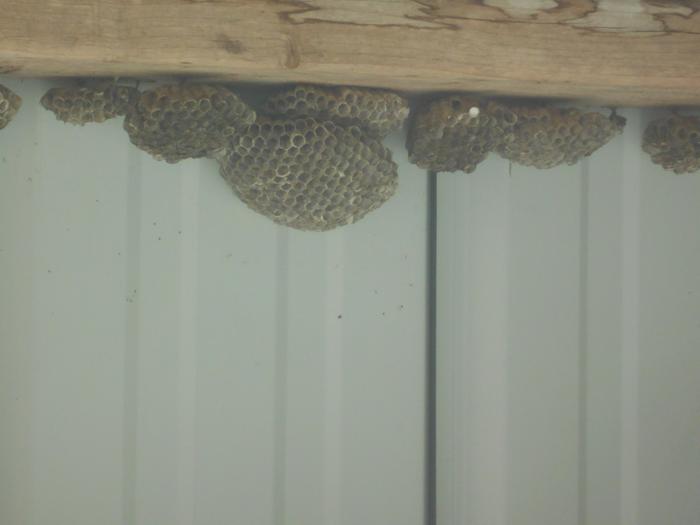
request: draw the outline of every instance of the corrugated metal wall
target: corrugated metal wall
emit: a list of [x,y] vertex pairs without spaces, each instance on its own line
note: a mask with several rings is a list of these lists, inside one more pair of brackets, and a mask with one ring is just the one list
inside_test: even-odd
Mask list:
[[0,138],[0,525],[305,524],[419,524],[423,522],[425,405],[427,178],[406,162],[399,136],[391,140],[401,167],[400,191],[392,201],[357,225],[326,234],[308,234],[278,227],[241,204],[219,176],[214,162],[159,163],[131,146],[118,121],[79,128],[63,125],[37,104],[46,82],[3,80],[25,98],[22,111]]
[[513,166],[492,157],[473,176],[440,175],[438,190],[438,299],[439,523],[478,525],[694,525],[700,521],[700,176],[675,176],[652,164],[640,148],[641,134],[652,112],[623,111],[629,122],[624,134],[578,166],[542,171]]
[[[0,425],[0,525],[118,524],[417,525],[424,522],[428,201],[426,175],[407,163],[400,136],[389,139],[400,166],[400,191],[391,202],[356,225],[326,234],[308,234],[280,228],[251,212],[234,197],[209,161],[164,165],[131,147],[118,122],[80,128],[63,125],[37,105],[46,82],[4,80],[26,98],[18,119],[0,135]],[[523,169],[492,157],[472,176],[439,174],[437,236],[438,523],[473,525],[696,525],[700,507],[700,177],[671,175],[650,164],[638,145],[650,112],[624,111],[630,121],[624,135],[578,166],[545,171]]]

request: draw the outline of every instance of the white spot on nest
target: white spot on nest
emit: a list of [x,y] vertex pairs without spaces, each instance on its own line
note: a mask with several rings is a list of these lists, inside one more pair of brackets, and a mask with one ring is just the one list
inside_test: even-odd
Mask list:
[[476,106],[474,106],[469,109],[469,115],[471,118],[475,118],[479,116],[480,112],[480,109]]

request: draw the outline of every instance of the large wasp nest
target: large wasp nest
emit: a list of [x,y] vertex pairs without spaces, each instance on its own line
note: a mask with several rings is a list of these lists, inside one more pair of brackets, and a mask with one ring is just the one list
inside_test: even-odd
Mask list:
[[514,109],[517,119],[512,134],[500,143],[497,149],[498,153],[505,158],[522,165],[545,169],[564,164],[574,164],[584,157],[589,156],[621,132],[625,124],[625,119],[614,113],[609,117],[593,112],[583,112],[577,109],[563,109],[547,107],[519,107]]
[[674,116],[652,121],[645,131],[643,138],[643,150],[649,154],[653,162],[662,166],[666,169],[671,170],[678,174],[694,172],[700,170],[700,117],[690,116]]
[[449,172],[461,170],[469,174],[507,137],[511,135],[516,119],[514,113],[502,105],[494,102],[481,103],[474,99],[464,96],[450,96],[433,102],[416,114],[409,132],[407,143],[410,161],[424,169],[438,172],[445,171]]
[[246,131],[235,137],[228,155],[221,161],[221,175],[229,182],[238,196],[251,208],[280,224],[303,230],[323,231],[355,222],[387,201],[397,188],[397,167],[391,160],[391,154],[378,140],[371,138],[356,127],[343,128],[330,121],[320,121],[312,118],[294,119],[274,119],[262,117]]
[[573,164],[582,158],[591,154],[623,130],[625,119],[614,114],[609,117],[593,112],[583,112],[576,109],[563,109],[544,106],[512,106],[491,101],[483,102],[460,96],[452,96],[435,101],[418,113],[409,132],[408,143],[409,159],[422,168],[434,171],[455,171],[460,170],[470,173],[494,150],[503,157],[519,164],[545,169],[562,164]]
[[134,106],[139,95],[137,88],[117,85],[111,82],[99,82],[82,86],[72,87],[52,88],[41,98],[41,104],[48,110],[52,111],[58,120],[75,125],[83,125],[87,123],[100,123],[112,118],[125,115],[130,108]]
[[166,85],[142,93],[136,104],[127,114],[124,125],[132,143],[152,155],[157,159],[173,163],[189,158],[211,157],[220,154],[239,131],[243,130],[253,123],[256,116],[255,112],[234,93],[222,86],[199,84],[185,84],[183,85]]
[[19,109],[22,101],[20,97],[4,86],[0,85],[0,129],[5,128],[15,116]]
[[409,113],[408,100],[398,95],[387,91],[347,87],[329,88],[305,85],[300,85],[270,97],[264,105],[264,113],[291,118],[298,117],[311,117],[321,120],[331,120],[343,126],[357,126],[373,136],[381,138],[401,128]]

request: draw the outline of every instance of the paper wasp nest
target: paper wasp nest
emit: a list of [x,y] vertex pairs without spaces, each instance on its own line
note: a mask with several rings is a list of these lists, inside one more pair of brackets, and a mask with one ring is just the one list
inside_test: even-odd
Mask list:
[[563,109],[539,106],[512,108],[517,117],[512,135],[498,145],[497,152],[505,158],[522,165],[546,169],[562,164],[574,164],[582,158],[590,155],[621,132],[625,124],[625,119],[613,113],[609,118],[594,112],[585,112],[575,109]]
[[262,117],[246,131],[235,137],[228,155],[221,161],[221,175],[229,182],[238,196],[252,209],[280,224],[303,230],[324,231],[355,222],[387,201],[395,192],[398,182],[396,165],[391,159],[391,153],[377,140],[369,137],[356,127],[344,128],[329,121],[320,121],[310,118],[280,120]]
[[264,112],[271,115],[289,117],[311,117],[321,120],[330,120],[345,126],[355,125],[375,137],[382,138],[391,132],[400,129],[408,116],[410,110],[406,99],[394,93],[378,90],[347,87],[330,88],[305,85],[300,85],[270,97],[264,105]]
[[410,160],[422,168],[434,171],[453,171],[462,170],[469,173],[493,151],[510,160],[519,164],[545,169],[562,164],[573,164],[582,158],[591,154],[621,132],[625,124],[625,119],[614,114],[609,117],[593,112],[583,112],[576,109],[562,109],[544,106],[512,106],[495,102],[482,102],[462,96],[451,96],[434,102],[418,113],[409,132],[408,145]]
[[0,130],[6,127],[14,117],[20,108],[22,102],[20,97],[4,86],[0,85]]
[[666,169],[671,170],[678,174],[694,172],[700,170],[700,117],[688,116],[672,116],[651,122],[645,131],[643,138],[643,150],[649,154],[653,162],[662,166]]
[[416,114],[408,135],[407,145],[410,161],[424,169],[439,172],[449,172],[461,170],[469,174],[502,142],[510,137],[516,121],[516,115],[503,105],[493,102],[484,103],[465,96],[452,96],[432,102]]
[[41,102],[44,108],[53,112],[58,120],[75,125],[83,125],[87,123],[100,123],[112,118],[125,115],[130,108],[135,104],[139,94],[137,89],[130,87],[117,85],[111,82],[99,82],[81,86],[61,88],[52,88],[42,97]]
[[256,116],[254,111],[235,94],[223,86],[195,84],[166,85],[142,93],[136,104],[126,115],[124,126],[132,143],[160,160],[174,163],[184,159],[214,156],[221,152],[238,132],[254,122]]

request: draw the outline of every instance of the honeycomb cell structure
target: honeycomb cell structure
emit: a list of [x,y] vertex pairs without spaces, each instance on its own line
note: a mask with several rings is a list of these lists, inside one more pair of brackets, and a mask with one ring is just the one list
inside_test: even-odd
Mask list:
[[223,86],[200,84],[184,84],[182,85],[164,85],[142,93],[136,104],[126,115],[124,126],[133,144],[158,159],[173,163],[190,158],[213,157],[222,154],[237,133],[245,129],[255,121],[256,113],[234,93]]
[[388,91],[348,87],[321,87],[309,85],[299,85],[268,98],[263,107],[264,112],[273,116],[292,118],[301,117],[311,117],[320,120],[330,120],[342,126],[357,126],[374,137],[381,138],[402,127],[410,112],[408,101],[399,95]]
[[623,131],[625,119],[613,113],[610,117],[594,112],[584,112],[577,109],[563,109],[544,106],[520,106],[512,109],[516,116],[516,122],[511,137],[499,144],[497,151],[503,157],[515,163],[542,169],[546,169],[565,164],[571,165],[594,152]]
[[700,170],[700,117],[676,115],[652,121],[646,129],[643,138],[643,150],[649,154],[653,162],[678,174],[691,173]]
[[511,137],[516,120],[516,116],[507,106],[491,101],[481,101],[465,96],[450,96],[436,100],[425,106],[416,113],[409,129],[407,144],[410,161],[424,169],[437,172],[446,172],[463,171],[470,174],[499,144]]
[[301,230],[324,231],[356,222],[383,204],[394,194],[398,183],[397,166],[391,159],[391,152],[376,139],[370,137],[357,127],[346,128],[329,121],[320,121],[312,118],[276,119],[262,117],[246,131],[238,135],[226,157],[220,160],[222,175],[245,204],[279,224]]
[[21,106],[22,101],[20,97],[13,92],[7,87],[0,85],[0,129],[5,128],[15,116]]
[[125,115],[138,99],[139,93],[136,88],[117,85],[112,82],[95,82],[80,86],[52,88],[42,97],[41,102],[44,108],[53,112],[58,120],[71,124],[81,126],[87,123],[101,123],[109,119]]

